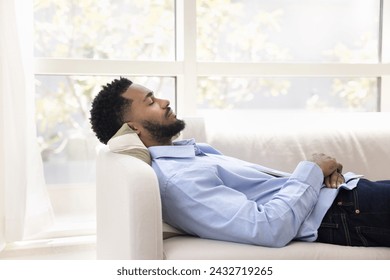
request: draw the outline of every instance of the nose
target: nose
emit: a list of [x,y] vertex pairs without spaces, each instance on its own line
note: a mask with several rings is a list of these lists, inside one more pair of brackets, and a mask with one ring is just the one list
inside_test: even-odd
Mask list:
[[161,108],[163,109],[167,108],[170,104],[170,101],[165,99],[158,99],[158,103],[159,103]]

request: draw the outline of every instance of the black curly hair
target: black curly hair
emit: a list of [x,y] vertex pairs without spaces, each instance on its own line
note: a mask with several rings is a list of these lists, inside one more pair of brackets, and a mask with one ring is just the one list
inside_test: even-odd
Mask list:
[[119,129],[124,124],[123,115],[124,111],[132,104],[132,100],[124,98],[123,95],[132,83],[129,79],[121,77],[118,79],[114,79],[111,83],[107,83],[97,95],[92,102],[90,122],[93,130],[100,142],[106,144],[110,139]]

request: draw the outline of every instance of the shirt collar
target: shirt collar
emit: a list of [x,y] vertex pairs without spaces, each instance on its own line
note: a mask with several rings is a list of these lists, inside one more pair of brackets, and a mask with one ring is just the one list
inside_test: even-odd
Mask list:
[[148,148],[152,158],[153,159],[168,157],[173,158],[189,158],[194,157],[197,155],[202,155],[204,154],[196,144],[194,139],[183,139],[185,140],[180,140],[173,142],[173,145],[165,146],[153,146]]

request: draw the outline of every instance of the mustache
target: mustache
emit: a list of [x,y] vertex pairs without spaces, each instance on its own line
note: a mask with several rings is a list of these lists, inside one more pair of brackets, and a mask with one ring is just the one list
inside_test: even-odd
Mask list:
[[165,117],[168,117],[169,113],[172,112],[172,111],[171,107],[167,107],[166,110]]

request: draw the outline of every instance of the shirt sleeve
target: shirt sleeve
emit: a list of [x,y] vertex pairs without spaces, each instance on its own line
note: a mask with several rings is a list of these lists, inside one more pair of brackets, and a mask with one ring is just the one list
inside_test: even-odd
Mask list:
[[164,197],[163,214],[166,222],[190,234],[205,238],[253,244],[271,247],[282,247],[289,243],[296,235],[302,223],[312,210],[318,199],[319,193],[323,180],[322,170],[316,164],[309,162],[300,162],[292,174],[283,184],[279,192],[267,203],[259,205],[254,201],[248,200],[244,194],[224,185],[216,170],[208,168],[202,168],[194,170],[189,168],[181,171],[166,181],[166,190],[162,193]]

